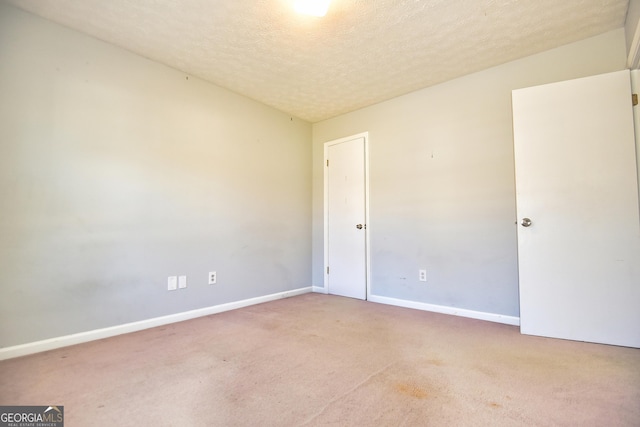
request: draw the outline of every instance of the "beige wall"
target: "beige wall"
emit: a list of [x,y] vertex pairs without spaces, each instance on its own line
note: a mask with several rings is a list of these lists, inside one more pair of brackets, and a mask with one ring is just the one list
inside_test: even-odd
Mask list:
[[[300,120],[187,75],[0,3],[0,273],[0,348],[310,286],[310,153],[311,125]],[[188,275],[188,289],[167,292],[167,276]],[[218,272],[218,285],[207,285],[207,271]]]
[[[519,316],[511,94],[514,89],[624,69],[626,58],[624,29],[620,29],[602,35],[466,76],[322,122],[313,125],[313,285],[323,287],[323,144],[328,141],[366,131],[370,137],[370,182],[371,290],[373,295],[510,316]],[[427,284],[418,282],[418,271],[427,268]]]

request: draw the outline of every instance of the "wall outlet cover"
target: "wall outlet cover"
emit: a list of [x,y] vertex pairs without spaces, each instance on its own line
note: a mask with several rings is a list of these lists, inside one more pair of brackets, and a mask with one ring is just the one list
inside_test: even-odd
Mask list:
[[210,285],[218,283],[217,282],[217,275],[215,271],[211,272],[209,272],[208,281],[208,282]]
[[426,276],[426,270],[422,269],[420,270],[419,271],[419,281],[425,282],[427,281]]

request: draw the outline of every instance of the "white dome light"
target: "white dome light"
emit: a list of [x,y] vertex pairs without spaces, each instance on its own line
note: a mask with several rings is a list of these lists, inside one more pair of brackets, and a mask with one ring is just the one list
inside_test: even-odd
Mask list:
[[322,17],[326,15],[329,5],[331,0],[296,0],[294,4],[295,9],[298,13],[310,15],[318,17]]

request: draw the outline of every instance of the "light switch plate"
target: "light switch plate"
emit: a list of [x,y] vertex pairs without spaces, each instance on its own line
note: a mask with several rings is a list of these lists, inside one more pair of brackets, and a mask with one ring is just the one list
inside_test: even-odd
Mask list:
[[175,290],[177,289],[177,285],[178,279],[177,281],[177,276],[169,276],[168,279],[168,290],[171,291]]
[[183,289],[187,287],[187,276],[185,275],[178,277],[178,287],[179,289]]

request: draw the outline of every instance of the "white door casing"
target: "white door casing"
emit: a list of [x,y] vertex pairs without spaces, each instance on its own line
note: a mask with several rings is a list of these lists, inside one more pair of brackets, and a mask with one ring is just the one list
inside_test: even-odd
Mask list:
[[[640,348],[640,227],[636,159],[629,71],[618,72],[513,91],[513,105],[518,227],[518,249],[521,333],[528,334]],[[527,228],[521,224],[526,217],[532,221]]]
[[325,175],[325,224],[325,260],[324,283],[327,293],[366,300],[369,293],[368,272],[369,259],[368,238],[368,221],[367,134],[365,133],[325,143]]

